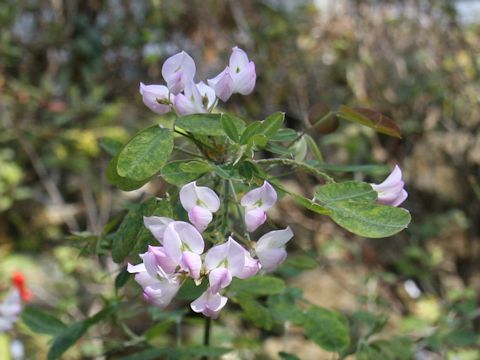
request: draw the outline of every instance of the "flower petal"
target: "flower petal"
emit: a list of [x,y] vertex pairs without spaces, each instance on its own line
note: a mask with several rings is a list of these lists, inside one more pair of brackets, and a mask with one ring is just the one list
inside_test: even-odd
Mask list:
[[247,231],[252,232],[254,231],[261,225],[266,221],[266,214],[262,209],[258,208],[255,208],[251,210],[247,210],[245,213],[245,222],[247,229]]
[[290,227],[280,230],[271,231],[262,236],[258,241],[255,246],[256,252],[264,250],[264,249],[279,248],[283,247],[294,235]]
[[166,82],[168,87],[173,94],[178,94],[185,88],[186,84],[193,81],[196,70],[195,62],[194,62],[193,58],[184,51],[179,53],[172,56],[165,61],[162,67],[162,75]]
[[228,245],[228,252],[227,256],[228,270],[231,272],[232,276],[237,276],[242,273],[245,265],[245,249],[237,242],[230,236],[227,243]]
[[195,206],[188,212],[188,216],[191,223],[196,227],[198,231],[203,232],[208,226],[208,225],[212,220],[212,213],[208,210],[200,206]]
[[232,74],[233,84],[233,92],[238,93],[242,95],[246,95],[250,94],[253,90],[255,86],[256,82],[256,74],[255,65],[252,61],[245,67],[240,72]]
[[264,249],[260,251],[255,251],[258,257],[262,267],[266,272],[272,272],[286,259],[287,255],[285,248],[270,248]]
[[228,252],[229,247],[227,242],[224,243],[219,245],[214,246],[208,250],[208,251],[205,258],[205,266],[207,271],[210,271],[220,266],[221,263],[226,259]]
[[144,222],[144,226],[149,229],[153,236],[161,243],[162,243],[163,239],[163,237],[166,227],[169,223],[175,221],[171,219],[166,217],[162,217],[154,216],[147,217],[143,217]]
[[277,194],[274,188],[265,180],[264,183],[261,187],[253,189],[243,196],[240,204],[248,209],[255,208],[260,208],[265,211],[274,205],[277,199]]
[[213,78],[208,80],[208,84],[214,89],[216,96],[220,99],[225,102],[230,98],[233,93],[234,85],[234,81],[230,73],[230,67],[226,67],[220,74]]
[[168,88],[162,85],[147,85],[140,83],[139,91],[142,96],[142,99],[145,105],[153,111],[159,114],[164,114],[170,112],[170,107],[168,104],[164,104],[160,103],[161,101],[170,102],[172,100],[169,96],[169,92]]
[[242,69],[248,65],[249,61],[248,57],[245,51],[237,47],[233,47],[235,48],[232,48],[232,53],[229,60],[229,66],[231,70],[233,73],[237,73],[241,71]]
[[224,267],[220,267],[220,268],[213,269],[209,274],[209,280],[210,290],[212,293],[216,293],[221,289],[226,287],[231,284],[232,279],[232,275],[229,270]]

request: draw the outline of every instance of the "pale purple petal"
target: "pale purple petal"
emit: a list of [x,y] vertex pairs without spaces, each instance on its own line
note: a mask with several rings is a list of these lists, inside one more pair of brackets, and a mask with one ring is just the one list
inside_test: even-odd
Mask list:
[[205,266],[207,271],[210,271],[220,266],[221,263],[226,259],[228,252],[229,247],[227,242],[224,243],[219,245],[217,245],[209,249],[205,258]]
[[228,245],[228,252],[227,257],[228,269],[233,276],[237,276],[242,273],[245,265],[245,249],[237,242],[230,236],[227,243]]
[[269,248],[259,251],[257,249],[256,253],[258,257],[262,267],[266,272],[272,272],[286,259],[287,255],[285,248]]
[[148,251],[154,254],[156,263],[165,273],[170,274],[174,273],[175,270],[177,266],[178,265],[176,261],[170,258],[166,253],[164,247],[157,247],[149,246]]
[[211,87],[207,85],[203,82],[200,82],[196,84],[196,85],[202,97],[202,103],[205,109],[208,110],[212,108],[215,103],[216,99],[216,94],[214,88]]
[[261,225],[266,221],[266,215],[264,211],[260,208],[255,208],[251,210],[247,210],[245,213],[245,222],[247,229],[247,231],[252,232],[254,231]]
[[265,249],[274,248],[280,248],[285,246],[285,245],[294,235],[290,227],[285,228],[287,229],[272,231],[262,236],[258,241],[255,248],[257,253]]
[[142,95],[142,99],[145,105],[153,111],[159,114],[164,114],[170,112],[170,105],[160,102],[171,102],[172,99],[169,96],[169,92],[168,88],[162,85],[147,85],[140,83],[139,93]]
[[177,221],[173,225],[180,237],[181,241],[186,248],[190,251],[197,254],[202,254],[204,249],[204,241],[201,235],[195,227],[188,223],[181,221]]
[[178,115],[183,116],[196,113],[197,112],[194,103],[193,103],[189,100],[187,98],[184,94],[178,94],[174,96],[173,104],[176,111]]
[[208,80],[208,84],[214,89],[216,96],[220,99],[225,102],[230,98],[233,93],[234,84],[234,80],[230,74],[230,67],[226,67],[220,74],[213,78]]
[[241,49],[237,47],[233,47],[235,48],[232,48],[232,53],[229,60],[229,66],[232,72],[237,73],[241,71],[244,67],[248,65],[249,61],[247,54]]
[[176,95],[182,91],[189,82],[193,82],[194,76],[196,71],[196,67],[194,61],[186,52],[182,51],[182,52],[172,56],[166,60],[162,67],[162,75],[166,82],[168,87],[172,93]]
[[198,313],[202,313],[206,316],[210,317],[214,319],[217,318],[220,311],[226,304],[229,298],[222,296],[218,293],[213,294],[208,288],[200,297],[191,303],[191,307],[193,311]]
[[180,191],[180,200],[182,204],[186,211],[190,211],[193,207],[198,205],[205,208],[211,212],[215,212],[219,209],[220,203],[218,196],[213,190],[207,187],[197,186],[195,181],[190,183],[183,186]]
[[256,82],[256,75],[255,64],[251,61],[247,66],[237,73],[232,73],[233,85],[233,92],[238,93],[242,95],[246,95],[250,94],[253,90],[255,86]]
[[408,195],[407,191],[403,189],[402,190],[400,194],[397,198],[391,205],[396,207],[400,205],[407,199]]
[[162,244],[164,232],[165,232],[166,226],[170,223],[175,221],[171,219],[166,217],[162,217],[154,216],[147,217],[143,217],[144,222],[144,226],[148,228],[152,234],[156,239],[158,241]]
[[168,306],[177,293],[181,285],[175,280],[162,280],[150,286],[144,287],[144,296],[145,300],[152,304],[162,309]]
[[208,226],[208,225],[212,220],[212,213],[208,210],[200,206],[195,206],[188,212],[188,216],[191,223],[196,227],[198,231],[203,232]]
[[249,252],[245,250],[244,254],[245,256],[245,262],[244,267],[241,273],[236,275],[237,277],[241,279],[245,279],[254,276],[259,270],[261,266],[259,260],[252,257]]
[[229,270],[223,267],[218,268],[214,269],[209,273],[209,280],[210,290],[212,293],[216,293],[221,289],[226,287],[231,284],[232,279],[232,275]]
[[241,200],[241,205],[248,209],[255,208],[260,208],[265,211],[272,207],[275,203],[277,199],[277,194],[274,188],[265,180],[264,183],[261,187],[253,189],[243,196]]
[[130,273],[135,273],[146,272],[146,269],[144,263],[136,264],[138,265],[133,265],[129,263],[128,263],[127,267],[127,271]]
[[140,272],[136,274],[134,278],[137,283],[144,288],[148,286],[150,286],[158,282],[158,279],[151,277],[146,271],[144,272]]
[[174,261],[178,263],[181,259],[182,247],[182,241],[179,235],[175,226],[176,222],[171,222],[167,227],[164,233],[163,243],[166,254]]
[[158,274],[159,267],[156,261],[155,255],[151,252],[147,252],[143,254],[138,255],[142,258],[145,268],[147,272],[152,278],[156,278]]
[[200,255],[197,254],[189,251],[185,251],[182,253],[182,257],[180,262],[180,266],[186,271],[188,271],[192,278],[196,280],[199,279],[200,275],[201,266],[202,264]]
[[191,210],[193,207],[197,205],[198,198],[196,190],[196,183],[195,181],[187,184],[182,187],[179,193],[180,201],[183,207],[187,212]]

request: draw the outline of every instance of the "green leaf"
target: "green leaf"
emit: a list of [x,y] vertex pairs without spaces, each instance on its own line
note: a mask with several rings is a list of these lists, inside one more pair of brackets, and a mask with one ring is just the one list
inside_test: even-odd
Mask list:
[[304,254],[295,254],[288,256],[288,257],[286,261],[285,260],[284,266],[292,267],[299,270],[309,270],[317,268],[319,264],[318,263],[316,259],[311,256]]
[[292,193],[288,193],[294,200],[297,204],[302,206],[314,212],[324,215],[329,214],[328,210],[324,207],[316,203],[311,200],[297,194]]
[[284,121],[285,117],[285,113],[281,112],[276,112],[267,117],[266,119],[261,122],[256,132],[264,135],[269,139],[274,136],[281,127]]
[[353,172],[376,173],[380,173],[384,174],[388,173],[387,168],[382,165],[369,164],[363,165],[344,165],[328,164],[314,160],[306,162],[310,165],[322,169],[330,171],[341,172]]
[[223,129],[225,133],[230,139],[236,143],[240,140],[239,134],[237,128],[233,119],[230,115],[226,114],[222,114],[221,119],[221,124]]
[[291,141],[295,140],[298,136],[298,134],[295,130],[288,128],[282,128],[277,131],[277,133],[269,140],[273,141],[284,142]]
[[302,310],[296,305],[294,296],[288,292],[283,294],[273,295],[268,297],[267,303],[270,310],[273,316],[277,321],[282,322],[289,321],[295,325],[302,325],[305,320],[305,315],[303,310]]
[[279,278],[272,276],[256,276],[243,280],[235,278],[230,286],[229,291],[239,293],[246,293],[257,296],[270,295],[282,293],[285,289],[285,284],[283,280]]
[[118,290],[122,288],[128,281],[131,277],[129,272],[128,272],[126,267],[124,267],[118,274],[115,279],[115,289]]
[[244,316],[255,325],[264,329],[269,330],[272,328],[273,323],[273,319],[271,314],[268,308],[262,305],[254,299],[245,296],[241,296],[243,297],[238,298],[238,303],[244,312]]
[[400,129],[396,123],[392,120],[386,116],[376,111],[370,109],[360,108],[352,108],[345,106],[340,106],[337,116],[345,120],[355,122],[360,124],[374,129],[378,132],[397,138],[401,138]]
[[283,360],[300,360],[300,358],[290,353],[284,352],[282,351],[278,353],[280,359]]
[[22,316],[22,320],[33,332],[52,335],[55,335],[64,330],[66,326],[63,322],[56,317],[50,314],[35,308],[29,306],[24,309]]
[[330,351],[340,352],[350,344],[348,321],[341,314],[316,306],[312,306],[307,312],[306,319],[304,327],[306,335],[313,341],[325,350]]
[[118,263],[123,261],[134,247],[138,240],[138,237],[144,227],[143,224],[143,216],[150,216],[155,210],[157,206],[157,200],[153,198],[141,204],[135,204],[127,214],[115,234],[112,245],[112,257],[114,261]]
[[130,191],[135,190],[141,187],[150,180],[149,178],[141,180],[135,180],[120,176],[117,171],[118,156],[114,156],[111,160],[106,170],[106,176],[109,182],[113,185],[124,191]]
[[123,147],[123,143],[117,140],[110,138],[103,138],[100,142],[100,146],[110,155],[113,157],[117,155]]
[[406,228],[411,219],[409,212],[401,208],[378,204],[374,202],[377,196],[376,193],[369,184],[351,181],[349,182],[328,184],[318,188],[315,196],[317,201],[330,212],[327,214],[339,225],[352,232],[358,235],[373,238],[379,238],[391,236]]
[[170,130],[156,125],[145,129],[134,136],[124,147],[118,155],[117,171],[120,176],[129,178],[135,180],[142,180],[151,177],[161,169],[168,159],[173,149],[173,136]]
[[86,322],[82,321],[70,325],[62,331],[59,335],[55,337],[51,346],[48,353],[47,359],[52,360],[57,359],[80,339],[85,333],[88,330],[89,326]]
[[323,157],[319,148],[316,142],[310,135],[306,134],[304,136],[308,145],[308,147],[315,157],[319,162],[323,162]]
[[315,196],[317,200],[326,206],[335,202],[344,201],[349,200],[355,202],[371,203],[377,199],[377,193],[369,184],[361,182],[351,181],[345,181],[347,182],[329,184],[318,187]]
[[227,135],[221,121],[222,117],[228,118],[236,129],[237,133],[239,133],[243,131],[245,127],[245,122],[236,116],[225,114],[193,114],[178,118],[175,123],[176,126],[193,134],[209,136],[222,136]]
[[247,144],[251,137],[257,133],[257,130],[261,124],[260,121],[255,121],[248,125],[243,132],[240,138],[240,144]]
[[119,358],[118,360],[145,360],[168,359],[173,359],[177,360],[182,359],[197,359],[201,357],[213,357],[217,358],[231,351],[231,349],[215,347],[197,346],[191,346],[187,347],[168,347],[157,349],[150,349],[131,355]]
[[189,278],[187,278],[184,282],[178,293],[176,297],[177,299],[186,300],[193,300],[197,298],[207,289],[208,285],[206,281],[204,281],[199,285],[197,286],[193,280]]
[[[190,161],[181,160],[177,161],[170,162],[163,167],[160,172],[163,179],[167,182],[173,185],[182,185],[190,182],[198,178],[207,172],[211,170],[211,165],[203,161],[196,160]],[[190,167],[189,164],[195,165]],[[200,163],[202,164],[200,167]]]
[[109,306],[96,313],[93,317],[88,318],[82,321],[71,324],[66,327],[54,337],[53,341],[48,353],[47,358],[49,360],[53,360],[57,359],[83,336],[89,328],[110,315],[115,308],[114,306]]

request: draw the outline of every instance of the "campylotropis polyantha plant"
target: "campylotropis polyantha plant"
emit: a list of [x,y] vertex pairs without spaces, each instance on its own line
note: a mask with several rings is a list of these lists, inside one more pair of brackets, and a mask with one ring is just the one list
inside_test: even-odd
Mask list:
[[[225,242],[212,247],[204,253],[205,242],[199,230],[189,223],[162,217],[144,217],[144,224],[162,246],[149,246],[148,251],[140,255],[143,262],[136,265],[128,264],[128,271],[135,274],[135,280],[143,287],[145,300],[162,309],[173,300],[185,278],[192,278],[198,286],[202,281],[209,281],[208,289],[196,300],[191,305],[192,310],[213,318],[217,317],[219,312],[227,302],[227,297],[221,295],[221,291],[230,285],[233,277],[245,279],[253,276],[262,269],[266,272],[273,272],[285,259],[287,254],[285,248],[286,243],[293,237],[293,233],[289,227],[283,230],[272,231],[262,236],[257,243],[251,244],[251,252],[230,236]],[[204,209],[199,211],[215,211],[219,209],[220,200],[215,192],[208,187],[198,186],[195,181],[182,187],[180,191],[181,204],[188,213],[192,223],[198,223],[197,217],[190,215],[196,206]],[[265,188],[269,193],[269,207],[273,206],[277,196],[272,186],[266,180],[261,187],[252,190],[242,197],[241,203],[262,204]],[[206,229],[212,218],[211,214],[199,223],[202,231]]]

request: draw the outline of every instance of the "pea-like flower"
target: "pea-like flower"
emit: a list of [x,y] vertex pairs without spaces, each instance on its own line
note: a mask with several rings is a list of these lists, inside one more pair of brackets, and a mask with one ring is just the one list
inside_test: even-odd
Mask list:
[[165,217],[153,216],[147,217],[143,217],[144,222],[144,226],[149,229],[152,234],[161,245],[163,243],[163,239],[164,233],[168,224],[174,221],[175,220]]
[[191,83],[194,79],[196,68],[193,58],[184,51],[181,52],[172,56],[165,61],[162,67],[162,75],[167,84],[167,86],[171,93],[175,95],[179,93],[185,89],[186,85]]
[[200,255],[203,253],[204,247],[204,241],[201,235],[195,227],[188,223],[181,221],[174,221],[168,225],[165,231],[163,240],[164,250],[167,256],[184,270],[188,272],[193,279],[198,280],[200,276],[200,272],[202,263]]
[[287,253],[285,249],[285,245],[294,235],[289,226],[285,229],[272,231],[262,236],[255,245],[255,252],[263,269],[267,272],[272,272],[286,259]]
[[195,181],[181,187],[180,194],[179,193],[181,204],[188,213],[189,220],[200,232],[204,231],[212,220],[213,216],[212,213],[217,212],[220,206],[220,201],[216,193],[211,189],[207,187],[197,186]]
[[244,95],[250,94],[254,89],[256,81],[256,77],[255,64],[251,61],[249,61],[247,54],[241,49],[237,47],[233,47],[229,61],[229,65],[219,74],[215,77],[208,80],[208,84],[213,87],[218,98],[225,102],[230,98],[232,94],[237,93]]
[[266,221],[266,211],[274,205],[277,199],[277,194],[274,188],[265,180],[264,183],[261,187],[252,190],[245,194],[241,200],[241,204],[245,209],[245,221],[247,229],[250,233],[254,231]]
[[215,319],[217,318],[221,309],[227,304],[228,298],[219,294],[218,292],[212,292],[211,289],[207,289],[201,296],[191,303],[191,307],[194,312],[201,313],[206,316]]
[[143,101],[146,106],[156,113],[161,115],[170,112],[170,106],[173,102],[173,95],[171,95],[167,87],[162,85],[147,85],[140,83],[139,91],[142,96]]
[[148,302],[160,308],[165,308],[170,303],[177,293],[180,287],[180,283],[177,274],[167,274],[163,277],[158,276],[152,277],[147,270],[144,262],[137,265],[128,264],[127,272],[135,273],[135,281],[142,286],[144,299]]
[[166,274],[173,274],[175,271],[178,265],[174,260],[167,255],[163,247],[149,246],[147,252],[139,255],[143,262],[145,266],[146,270],[150,276],[156,278],[159,274],[164,277],[166,277]]
[[209,275],[210,292],[215,293],[219,291],[219,290],[228,286],[231,282],[233,276],[239,277],[244,271],[246,257],[244,248],[231,237],[229,237],[228,241],[222,244],[212,247],[207,253],[205,260],[205,267]]
[[216,97],[214,89],[202,82],[196,84],[192,82],[185,84],[184,94],[181,93],[174,96],[174,107],[177,113],[182,116],[190,114],[206,113],[212,110],[216,103]]
[[385,205],[398,206],[404,202],[408,196],[408,194],[404,188],[404,182],[402,179],[402,173],[400,168],[397,164],[392,172],[382,183],[378,184],[370,184],[377,193],[378,197],[377,201]]

